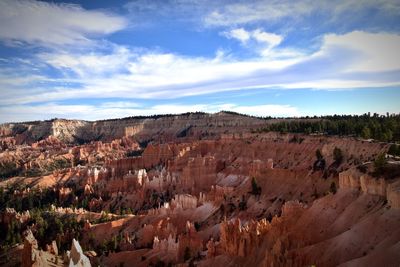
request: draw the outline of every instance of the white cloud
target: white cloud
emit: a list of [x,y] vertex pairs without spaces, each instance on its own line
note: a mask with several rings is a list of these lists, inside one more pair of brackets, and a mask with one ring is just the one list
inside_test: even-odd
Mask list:
[[94,53],[80,54],[73,54],[65,52],[63,53],[43,53],[38,55],[39,60],[55,68],[65,71],[71,71],[77,74],[81,77],[93,77],[93,75],[105,75],[121,71],[126,68],[132,54],[126,47],[116,47],[111,53],[107,54]]
[[242,28],[237,28],[239,29],[234,29],[228,32],[223,32],[223,35],[227,37],[227,38],[231,38],[239,40],[241,43],[245,44],[250,38],[250,33],[244,29]]
[[[6,105],[83,98],[104,98],[117,97],[127,99],[155,99],[165,98],[172,99],[182,97],[234,90],[242,90],[260,88],[300,88],[335,89],[390,86],[400,85],[400,62],[397,50],[399,35],[393,34],[376,34],[360,32],[354,32],[343,35],[328,35],[324,38],[320,50],[310,56],[288,51],[284,57],[272,56],[238,60],[220,53],[213,58],[190,57],[169,53],[143,52],[142,54],[128,50],[114,49],[111,55],[96,54],[88,55],[93,59],[86,61],[87,55],[77,54],[67,54],[68,61],[64,59],[65,54],[50,53],[44,60],[58,69],[79,74],[79,77],[68,77],[43,83],[43,78],[39,76],[36,84],[33,83],[34,75],[30,76],[30,85],[28,89],[24,80],[7,83],[0,92],[0,104]],[[387,66],[382,60],[388,61]],[[270,53],[277,52],[275,48]],[[21,82],[20,86],[15,84]]]
[[228,4],[223,7],[208,13],[204,18],[204,24],[207,26],[230,26],[256,22],[261,21],[265,21],[269,22],[278,20],[286,17],[299,16],[310,13],[314,9],[314,5],[310,5],[310,1],[277,1],[258,0],[241,3],[234,3]]
[[270,49],[271,48],[274,47],[280,44],[283,39],[282,36],[272,33],[265,32],[259,29],[257,29],[252,32],[252,34],[253,38],[257,40],[259,42],[266,43]]
[[264,49],[268,49],[268,50],[274,47],[279,45],[282,41],[283,37],[274,33],[272,33],[266,32],[260,29],[256,29],[252,31],[247,31],[243,28],[236,28],[238,29],[233,29],[229,31],[225,31],[221,33],[224,36],[230,39],[235,39],[239,41],[243,44],[246,45],[250,40],[254,40],[255,42],[260,43],[263,45]]
[[377,34],[373,33],[368,33],[360,31],[356,31],[342,35],[333,34],[329,34],[324,37],[324,44],[320,52],[321,53],[329,53],[337,47],[343,47],[353,52],[361,60],[356,60],[345,69],[348,71],[364,71],[373,72],[397,70],[400,70],[400,55],[399,51],[400,47],[400,35],[385,33],[381,33]]
[[323,0],[319,1],[305,0],[301,1],[283,0],[253,0],[255,1],[229,2],[221,7],[215,8],[208,12],[203,18],[204,25],[209,27],[234,26],[263,22],[273,23],[278,21],[291,20],[297,22],[303,18],[314,13],[325,14],[324,18],[331,18],[331,21],[327,20],[321,21],[321,23],[337,21],[342,21],[344,16],[350,20],[357,19],[357,16],[365,20],[365,13],[370,14],[371,10],[380,17],[398,16],[400,9],[400,2],[397,0],[365,0],[361,1],[357,0],[337,1]]
[[127,22],[123,17],[103,11],[90,10],[86,10],[77,5],[48,3],[40,1],[26,0],[2,0],[0,3],[0,39],[8,43],[24,43],[44,45],[46,46],[79,44],[80,45],[91,43],[90,38],[94,35],[102,35],[112,33],[122,29],[127,26]]
[[50,103],[32,106],[28,105],[21,105],[0,107],[0,122],[14,122],[36,120],[41,120],[58,117],[60,118],[90,120],[94,120],[114,118],[120,118],[130,116],[165,114],[178,114],[188,112],[193,112],[200,111],[214,113],[223,110],[228,110],[250,115],[261,116],[299,116],[301,115],[297,108],[289,105],[262,105],[244,106],[232,104],[197,104],[193,105],[175,104],[153,105],[155,106],[136,108],[123,105],[119,102],[113,103],[109,102],[100,106],[86,105],[65,105]]

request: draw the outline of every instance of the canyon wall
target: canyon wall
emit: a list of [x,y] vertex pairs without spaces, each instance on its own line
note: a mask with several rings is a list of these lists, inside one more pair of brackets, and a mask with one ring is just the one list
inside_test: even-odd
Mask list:
[[133,117],[111,120],[96,121],[92,122],[88,121],[74,120],[56,119],[49,121],[18,123],[9,123],[0,125],[0,137],[15,136],[20,143],[26,142],[31,143],[52,136],[56,137],[64,142],[71,143],[96,140],[109,141],[126,136],[136,136],[142,140],[154,139],[160,141],[172,140],[180,136],[184,137],[191,131],[190,135],[198,136],[202,134],[217,133],[232,128],[240,132],[245,131],[250,127],[256,128],[266,124],[264,120],[256,118],[221,112],[216,114],[196,113],[191,113],[179,115],[171,115],[148,117]]
[[389,181],[382,178],[377,178],[373,177],[368,174],[361,172],[355,168],[339,173],[339,188],[344,189],[350,189],[360,191],[366,194],[378,195],[383,197],[390,203],[391,207],[399,209],[400,207],[400,185],[399,181]]

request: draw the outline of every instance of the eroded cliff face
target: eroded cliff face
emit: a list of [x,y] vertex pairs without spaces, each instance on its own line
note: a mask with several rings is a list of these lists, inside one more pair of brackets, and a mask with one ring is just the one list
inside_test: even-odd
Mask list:
[[386,180],[381,177],[372,177],[370,174],[361,172],[356,167],[346,171],[339,174],[339,187],[343,189],[349,189],[362,192],[362,193],[381,196],[387,201],[388,201],[391,207],[398,209],[400,208],[399,202],[400,198],[400,184],[398,180]]
[[27,230],[25,234],[21,259],[21,266],[26,267],[31,267],[54,266],[64,266],[63,261],[58,255],[57,248],[55,242],[48,247],[48,251],[41,250],[38,245],[38,243],[33,234],[31,230]]
[[[357,231],[347,233],[349,227],[355,227],[361,231],[366,231],[374,220],[382,220],[380,213],[383,207],[390,208],[384,217],[397,212],[395,202],[397,196],[391,196],[390,205],[384,204],[387,197],[388,186],[384,180],[352,173],[353,158],[372,157],[385,149],[381,144],[364,143],[364,150],[356,148],[354,140],[341,140],[335,146],[336,139],[327,138],[315,143],[315,139],[306,140],[301,144],[290,143],[284,140],[274,141],[268,136],[253,136],[246,139],[227,138],[186,143],[150,144],[140,157],[109,161],[103,176],[94,183],[100,186],[94,191],[111,193],[110,206],[122,207],[128,205],[140,213],[141,217],[127,218],[117,224],[93,225],[88,229],[87,235],[100,236],[98,240],[107,239],[121,231],[126,238],[120,245],[132,249],[146,248],[143,264],[155,263],[159,260],[176,263],[200,253],[206,255],[204,260],[199,259],[197,264],[217,266],[222,259],[238,265],[275,266],[300,266],[316,264],[326,266],[345,264],[357,259],[343,249],[336,249],[337,245],[355,235],[360,236]],[[327,162],[333,162],[331,149],[339,146],[352,148],[343,153],[347,159],[325,178],[323,170],[313,170],[314,156],[302,156],[302,153],[312,153],[319,149],[323,152]],[[353,255],[369,255],[368,248],[360,238],[354,245]],[[262,194],[252,194],[251,177],[255,177]],[[119,253],[122,259],[128,256],[128,252],[118,252],[109,259],[116,263]],[[336,194],[329,193],[332,182],[340,186]],[[185,221],[191,222],[197,226],[186,231]],[[389,227],[393,227],[398,215],[391,217]],[[387,262],[396,262],[397,258],[392,256]],[[382,233],[382,241],[390,237]],[[327,249],[332,252],[319,257]],[[351,169],[339,174],[339,169]],[[356,220],[349,214],[358,214]],[[142,199],[153,199],[149,203]],[[150,208],[146,213],[139,211]],[[370,222],[363,225],[362,220]],[[390,187],[397,188],[395,183]]]
[[18,123],[11,123],[0,125],[0,137],[3,138],[13,136],[18,144],[27,143],[31,143],[52,136],[68,143],[76,143],[89,142],[94,140],[101,141],[110,141],[118,138],[135,136],[139,140],[156,140],[162,142],[188,136],[195,136],[195,137],[219,134],[233,129],[237,132],[246,132],[250,128],[258,128],[266,123],[265,120],[221,112],[216,114],[196,113],[192,113],[180,115],[163,116],[151,118],[127,118],[121,119],[89,122],[89,121],[57,119],[49,121]]

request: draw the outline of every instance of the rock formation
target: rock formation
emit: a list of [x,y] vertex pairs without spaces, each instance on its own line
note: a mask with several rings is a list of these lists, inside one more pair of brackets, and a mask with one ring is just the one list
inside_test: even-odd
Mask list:
[[23,267],[40,266],[40,265],[44,266],[44,264],[41,260],[40,255],[39,257],[38,246],[37,241],[30,230],[28,230],[25,237],[24,244],[24,248],[22,254],[22,265]]
[[391,207],[395,208],[399,208],[400,189],[400,185],[398,180],[394,181],[388,181],[383,178],[379,178],[371,177],[369,174],[360,172],[356,167],[347,171],[343,172],[339,174],[339,187],[343,189],[349,189],[358,190],[362,192],[367,194],[378,195],[383,197],[390,203]]
[[44,251],[39,248],[38,243],[30,229],[25,232],[23,247],[21,254],[21,266],[26,267],[31,267],[54,266],[62,266],[63,262],[62,260],[58,258],[58,250],[54,240],[52,243],[48,251]]
[[68,264],[69,267],[75,267],[73,266],[82,267],[89,267],[91,266],[89,258],[85,255],[84,254],[82,249],[78,241],[74,239],[73,239],[71,247],[71,250],[68,252],[66,257]]

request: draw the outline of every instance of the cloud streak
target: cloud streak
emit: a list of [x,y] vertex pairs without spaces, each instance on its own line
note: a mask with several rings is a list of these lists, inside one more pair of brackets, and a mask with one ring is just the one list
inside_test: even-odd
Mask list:
[[302,16],[310,13],[315,7],[308,1],[270,1],[260,0],[258,1],[233,3],[225,5],[221,8],[214,10],[206,15],[203,20],[206,26],[224,26],[241,25],[261,21],[265,21],[270,22],[289,17],[298,16]]
[[91,37],[105,35],[121,30],[127,26],[127,20],[121,16],[101,11],[94,10],[90,11],[84,9],[79,6],[71,4],[58,4],[27,0],[4,0],[0,2],[0,37],[6,44],[13,45],[21,45],[25,43],[44,46],[77,45],[86,45],[93,44]]
[[[314,14],[325,14],[322,20],[316,23],[340,23],[344,20],[351,22],[374,22],[376,26],[380,25],[380,17],[399,17],[400,3],[395,0],[368,0],[360,1],[356,0],[340,1],[318,1],[306,0],[302,1],[280,0],[254,0],[256,1],[232,2],[228,2],[220,7],[210,10],[203,18],[203,22],[206,27],[229,27],[263,22],[274,23],[284,20],[300,23],[306,18]],[[366,17],[365,13],[372,14]]]
[[[107,98],[114,97],[144,99],[180,98],[185,96],[198,95],[234,90],[241,90],[259,88],[285,88],[346,89],[351,88],[393,86],[400,85],[400,60],[397,48],[400,41],[400,36],[395,34],[376,34],[357,31],[343,35],[326,35],[319,50],[309,55],[295,55],[289,58],[279,59],[279,48],[271,50],[269,56],[246,59],[238,59],[219,55],[213,58],[191,57],[170,53],[159,53],[150,51],[138,53],[122,47],[112,50],[111,54],[83,54],[49,53],[39,55],[36,60],[63,73],[65,77],[57,79],[53,82],[42,77],[31,75],[29,81],[32,88],[26,89],[26,81],[21,79],[19,87],[16,80],[9,81],[5,80],[0,81],[7,90],[0,91],[0,104],[25,103],[83,98]],[[35,76],[38,80],[35,84]]]
[[238,28],[228,31],[222,32],[222,35],[230,39],[235,39],[239,41],[244,45],[245,45],[251,40],[255,41],[255,42],[263,44],[268,49],[270,49],[278,45],[282,42],[283,38],[282,36],[273,33],[269,33],[264,31],[260,29],[256,29],[252,31],[247,31],[243,28]]

